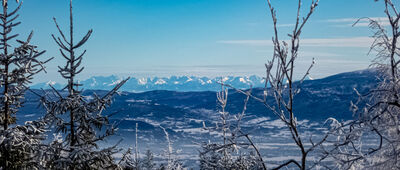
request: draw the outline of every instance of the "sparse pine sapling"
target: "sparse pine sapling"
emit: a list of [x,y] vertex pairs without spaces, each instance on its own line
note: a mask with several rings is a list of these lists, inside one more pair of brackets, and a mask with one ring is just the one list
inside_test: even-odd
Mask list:
[[184,168],[182,162],[179,161],[177,157],[178,152],[173,150],[172,144],[173,144],[167,131],[168,130],[160,125],[159,126],[163,131],[165,135],[165,138],[167,143],[167,147],[164,151],[163,157],[164,156],[165,156],[167,160],[167,163],[165,164],[161,164],[159,168],[159,169],[172,170],[180,170]]
[[[266,169],[266,166],[259,151],[247,133],[244,133],[241,127],[241,123],[242,119],[245,115],[248,101],[250,98],[250,94],[251,90],[244,92],[246,95],[242,112],[239,113],[233,116],[225,110],[228,102],[228,89],[226,89],[222,86],[222,90],[217,93],[217,100],[220,108],[218,113],[220,118],[214,127],[207,127],[204,121],[203,125],[204,130],[212,132],[217,132],[221,134],[222,138],[221,142],[214,142],[202,143],[199,156],[200,160],[200,169],[204,170],[217,169]],[[253,154],[257,152],[257,156]],[[222,81],[222,85],[225,85]]]
[[142,168],[146,170],[153,170],[155,168],[156,164],[154,162],[154,155],[151,151],[151,150],[148,149],[146,152],[144,157],[142,161]]

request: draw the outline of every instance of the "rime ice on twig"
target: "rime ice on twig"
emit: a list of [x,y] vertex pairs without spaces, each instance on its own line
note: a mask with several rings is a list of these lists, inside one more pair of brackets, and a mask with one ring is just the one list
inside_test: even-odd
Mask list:
[[[302,6],[302,0],[298,0],[298,4],[296,20],[292,34],[287,34],[291,39],[289,43],[280,40],[278,35],[279,35],[277,24],[276,10],[272,6],[271,1],[267,0],[268,7],[269,7],[273,22],[274,34],[272,40],[274,47],[274,52],[272,56],[272,59],[265,64],[266,72],[264,93],[262,97],[258,97],[256,96],[235,88],[229,85],[224,84],[225,86],[233,88],[237,91],[248,96],[257,101],[261,102],[264,106],[270,110],[287,126],[293,140],[301,154],[301,159],[300,161],[292,159],[272,169],[280,169],[288,166],[292,164],[296,167],[303,170],[308,168],[309,164],[307,158],[308,154],[319,146],[326,140],[328,135],[324,136],[321,141],[314,143],[310,136],[311,147],[306,148],[300,133],[295,115],[293,104],[295,96],[300,92],[301,85],[309,73],[315,62],[313,61],[301,80],[295,84],[294,82],[295,62],[298,57],[298,53],[300,45],[300,37],[303,28],[315,10],[318,5],[319,1],[312,1],[308,13],[301,19],[300,13]],[[270,97],[275,101],[271,103],[266,102]],[[271,87],[269,89],[267,85]]]
[[220,83],[222,87],[221,92],[217,92],[217,101],[220,109],[218,113],[220,118],[214,127],[207,127],[205,122],[203,122],[203,128],[208,131],[221,133],[222,142],[214,142],[202,143],[202,149],[199,154],[200,160],[200,168],[203,169],[266,169],[266,166],[260,153],[248,134],[242,131],[240,124],[242,119],[245,115],[247,104],[250,98],[251,90],[244,92],[246,95],[242,112],[241,112],[236,115],[232,116],[225,109],[228,102],[228,89],[224,89],[225,84],[221,81]]
[[[333,121],[336,125],[332,127],[330,133],[336,139],[328,142],[333,143],[334,148],[324,147],[324,153],[327,157],[332,158],[337,161],[335,166],[341,169],[400,169],[400,83],[399,65],[400,61],[400,51],[398,46],[398,42],[400,35],[399,25],[400,17],[395,5],[391,0],[382,0],[384,4],[385,8],[384,12],[390,24],[387,28],[371,18],[365,18],[370,21],[369,26],[374,32],[372,36],[374,40],[369,52],[376,52],[376,57],[370,66],[374,72],[378,73],[380,82],[377,87],[364,94],[355,89],[355,93],[360,97],[357,101],[351,103],[351,109],[356,119],[350,122],[341,123],[333,119]],[[369,146],[365,144],[367,138],[376,140],[375,146]]]
[[[272,39],[274,46],[274,53],[271,60],[265,65],[266,69],[266,82],[265,86],[266,88],[268,83],[271,87],[270,93],[264,93],[263,99],[259,99],[268,108],[283,122],[286,124],[291,134],[293,140],[301,154],[301,159],[300,161],[292,159],[272,169],[279,169],[288,166],[292,164],[302,170],[307,169],[309,165],[307,158],[308,154],[321,144],[326,140],[326,135],[319,143],[315,143],[314,144],[310,136],[311,147],[306,147],[299,131],[297,121],[294,110],[294,98],[300,91],[300,87],[304,80],[308,75],[315,62],[313,60],[307,71],[297,85],[294,84],[295,61],[298,57],[298,53],[300,45],[300,35],[305,24],[306,24],[318,5],[319,1],[312,1],[308,13],[301,19],[300,13],[302,5],[302,0],[298,0],[297,16],[294,28],[292,33],[287,35],[291,38],[289,44],[284,41],[280,42],[278,35],[276,12],[271,3],[270,0],[267,0],[274,26],[274,36]],[[275,100],[274,104],[267,103],[267,98],[271,97]]]

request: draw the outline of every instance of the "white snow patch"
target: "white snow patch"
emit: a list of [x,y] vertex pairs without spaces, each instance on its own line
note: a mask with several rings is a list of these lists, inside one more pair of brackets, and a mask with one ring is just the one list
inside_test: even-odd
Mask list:
[[24,115],[24,117],[32,117],[36,115],[34,114],[26,114],[28,115]]
[[299,156],[280,156],[276,157],[270,157],[264,158],[264,160],[271,161],[283,161],[292,159],[295,160],[300,161],[301,159],[301,157]]
[[157,85],[166,84],[166,81],[162,79],[158,79],[155,83]]
[[199,124],[203,122],[203,120],[197,119],[195,119],[189,118],[189,122],[195,121],[193,122],[198,123],[199,123]]
[[199,148],[202,146],[195,144],[185,144],[183,145],[182,146],[182,147],[191,148]]
[[107,86],[111,86],[119,84],[122,80],[116,80],[118,81],[114,81],[110,84]]
[[206,84],[205,83],[202,79],[199,79],[199,80],[201,84],[202,85]]
[[280,130],[280,132],[279,130],[277,134],[276,132],[269,135],[272,137],[283,138],[287,137],[285,138],[289,138],[291,137],[291,133],[287,130]]
[[245,79],[241,77],[240,79],[239,77],[239,81],[243,83],[247,83],[247,81]]
[[96,86],[97,84],[96,80],[97,79],[93,78],[92,79],[93,82],[89,85],[92,87]]
[[145,78],[141,78],[139,79],[138,80],[138,84],[143,85],[147,84],[147,79]]
[[262,123],[262,122],[270,120],[270,118],[268,117],[259,117],[261,118],[257,118],[247,121],[246,120],[246,124],[254,124],[252,125],[257,124]]
[[286,125],[282,120],[278,119],[276,119],[276,120],[264,122],[263,125],[263,127],[268,128],[282,128],[286,127]]
[[95,98],[92,96],[82,96],[87,100],[93,100]]
[[125,100],[125,102],[132,103],[148,103],[152,101],[150,100],[142,100],[128,99],[129,100]]
[[138,117],[140,118],[124,118],[124,120],[133,121],[141,121],[152,125],[153,126],[160,126],[160,123],[157,122],[153,120],[146,118]]
[[195,134],[207,133],[207,131],[202,128],[190,128],[186,129],[180,129],[176,131],[181,131],[186,133]]
[[51,80],[47,82],[46,85],[52,85],[52,86],[56,84],[56,82],[55,81],[51,81]]
[[136,130],[134,129],[121,129],[121,131],[134,132]]
[[186,82],[189,82],[194,80],[192,78],[187,76],[187,78]]

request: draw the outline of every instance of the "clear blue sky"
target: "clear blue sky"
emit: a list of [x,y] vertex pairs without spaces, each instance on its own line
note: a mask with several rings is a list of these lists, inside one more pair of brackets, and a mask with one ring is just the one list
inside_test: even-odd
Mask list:
[[[121,76],[131,75],[140,77],[147,76],[167,76],[175,74],[180,75],[186,74],[191,75],[219,76],[230,75],[262,75],[264,71],[263,64],[272,56],[272,47],[270,41],[272,34],[271,18],[265,0],[74,0],[75,21],[77,36],[81,36],[91,27],[94,31],[92,37],[83,48],[88,50],[84,63],[86,69],[79,78],[83,79],[93,75],[109,75],[113,74]],[[373,56],[367,56],[368,48],[370,41],[367,37],[373,33],[363,23],[357,27],[351,27],[354,19],[362,17],[383,17],[383,3],[370,0],[321,0],[319,6],[308,24],[304,29],[302,39],[304,44],[301,48],[301,55],[298,61],[298,70],[303,71],[314,56],[317,63],[310,76],[318,78],[341,72],[366,68]],[[57,47],[51,37],[51,33],[57,33],[51,17],[56,17],[63,28],[67,28],[68,20],[68,6],[69,0],[24,0],[20,15],[21,25],[15,30],[21,33],[20,39],[25,38],[30,29],[35,31],[34,42],[41,49],[47,50],[46,57],[57,57],[47,65],[49,74],[37,77],[35,82],[48,80],[60,80],[56,66],[65,64],[63,58],[59,55]],[[297,0],[271,0],[277,10],[279,26],[283,37],[292,29],[291,25],[295,20]],[[304,9],[308,9],[310,0],[304,0]]]

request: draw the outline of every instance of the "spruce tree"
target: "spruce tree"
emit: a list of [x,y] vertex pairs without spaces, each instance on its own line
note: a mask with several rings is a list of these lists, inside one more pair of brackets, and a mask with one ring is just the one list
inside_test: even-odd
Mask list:
[[17,7],[10,12],[9,9],[9,1],[3,0],[1,5],[2,9],[0,25],[0,99],[0,123],[1,127],[0,132],[0,167],[4,169],[12,169],[37,168],[41,165],[37,158],[38,148],[41,142],[45,138],[44,121],[33,121],[25,122],[25,125],[14,125],[16,122],[16,114],[23,105],[25,92],[29,89],[29,84],[34,76],[45,69],[43,65],[52,59],[45,61],[41,61],[37,58],[42,55],[45,51],[41,51],[37,50],[37,46],[30,44],[34,32],[31,32],[26,40],[18,40],[14,41],[20,34],[13,33],[13,29],[21,23],[17,21],[19,16],[18,12],[22,4],[17,0]]
[[49,148],[49,160],[45,168],[56,169],[113,169],[117,167],[115,163],[112,155],[119,151],[114,147],[100,148],[98,142],[103,141],[107,137],[114,134],[115,128],[109,121],[109,117],[103,113],[105,107],[111,104],[112,97],[117,91],[128,79],[123,80],[110,91],[102,97],[93,94],[94,98],[87,100],[82,94],[82,90],[78,89],[82,85],[76,80],[76,76],[83,71],[84,67],[81,66],[84,54],[86,50],[78,54],[78,49],[84,45],[89,39],[93,30],[89,30],[85,36],[79,41],[74,41],[74,29],[72,0],[70,0],[69,21],[69,35],[67,36],[60,28],[55,18],[53,19],[61,37],[52,36],[55,41],[60,48],[60,55],[66,59],[66,65],[59,67],[59,71],[62,77],[68,82],[64,89],[60,91],[53,88],[53,95],[47,95],[46,99],[43,103],[47,111],[46,119],[54,125],[56,133],[61,133],[56,140],[52,142]]

